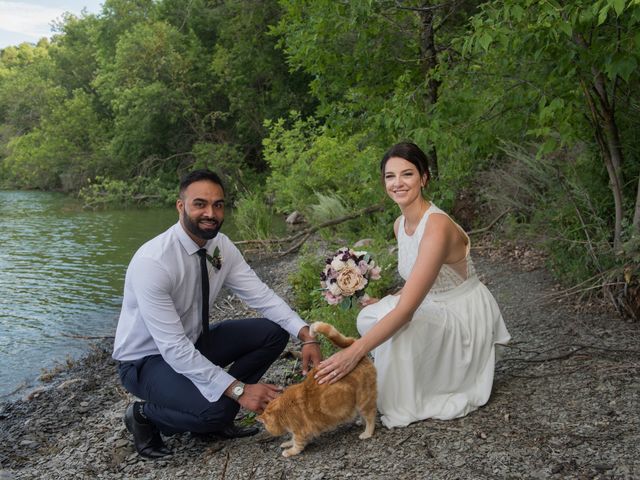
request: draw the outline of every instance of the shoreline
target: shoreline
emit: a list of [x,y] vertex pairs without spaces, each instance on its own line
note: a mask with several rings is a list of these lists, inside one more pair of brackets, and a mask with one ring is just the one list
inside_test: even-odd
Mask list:
[[[283,458],[278,447],[281,440],[263,433],[249,439],[204,441],[183,433],[166,439],[175,454],[165,460],[149,462],[138,457],[122,421],[123,410],[132,397],[119,385],[109,339],[94,340],[91,353],[54,378],[50,387],[27,400],[0,403],[0,479],[49,478],[184,478],[355,478],[575,478],[628,479],[640,477],[640,361],[640,324],[625,321],[607,312],[580,309],[565,300],[549,300],[554,282],[544,269],[512,262],[501,252],[483,249],[483,254],[474,253],[477,270],[498,301],[513,339],[496,368],[494,388],[488,404],[463,418],[449,421],[428,420],[393,430],[382,427],[378,418],[373,438],[359,441],[360,427],[349,423],[314,440],[303,453],[290,459]],[[284,298],[289,298],[288,273],[296,268],[296,256],[252,262],[262,279]],[[289,383],[300,368],[292,358],[280,358],[263,379],[275,383]],[[248,313],[235,298],[220,296],[215,311],[220,318],[241,317]]]

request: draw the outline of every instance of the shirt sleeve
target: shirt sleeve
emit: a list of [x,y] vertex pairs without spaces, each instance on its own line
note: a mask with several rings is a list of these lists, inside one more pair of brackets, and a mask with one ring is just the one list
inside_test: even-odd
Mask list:
[[225,255],[230,263],[230,269],[224,284],[229,288],[242,300],[249,306],[259,312],[268,319],[276,323],[291,335],[297,337],[300,330],[307,325],[287,304],[284,300],[262,282],[251,267],[246,262],[238,248],[230,240],[226,249]]
[[149,258],[138,258],[132,266],[131,284],[139,305],[139,311],[146,327],[164,360],[177,372],[190,379],[206,399],[212,402],[217,401],[228,387],[235,379],[220,367],[212,363],[195,348],[194,344],[188,337],[170,294],[173,288],[171,275],[156,261]]

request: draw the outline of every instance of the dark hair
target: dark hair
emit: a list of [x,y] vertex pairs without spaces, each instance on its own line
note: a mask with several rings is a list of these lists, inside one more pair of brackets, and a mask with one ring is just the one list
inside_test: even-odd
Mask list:
[[206,169],[199,169],[190,172],[183,177],[180,182],[179,188],[179,192],[180,196],[182,196],[187,187],[196,181],[207,180],[219,185],[224,193],[224,187],[221,178],[217,174],[210,170]]
[[430,179],[430,175],[427,158],[425,154],[416,144],[409,142],[402,142],[394,145],[385,153],[381,161],[380,166],[381,173],[384,175],[386,164],[389,159],[393,157],[399,157],[413,164],[417,169],[421,178],[426,174],[428,180]]

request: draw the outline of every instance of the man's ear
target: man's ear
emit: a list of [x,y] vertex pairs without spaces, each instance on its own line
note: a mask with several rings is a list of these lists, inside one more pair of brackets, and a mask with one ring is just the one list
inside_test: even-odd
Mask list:
[[181,214],[184,208],[184,203],[182,199],[180,198],[179,197],[176,201],[176,208],[179,214]]

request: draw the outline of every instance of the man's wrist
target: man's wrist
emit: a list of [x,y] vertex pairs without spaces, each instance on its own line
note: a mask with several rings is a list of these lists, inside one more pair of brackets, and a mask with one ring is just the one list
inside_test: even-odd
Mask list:
[[246,386],[242,381],[235,380],[227,389],[225,392],[229,397],[238,402],[240,398],[243,394]]
[[238,381],[232,388],[232,397],[235,401],[239,401],[240,397],[244,394],[245,384],[242,382]]
[[307,325],[300,330],[298,334],[298,338],[301,342],[314,341],[317,339],[310,334],[310,329]]

